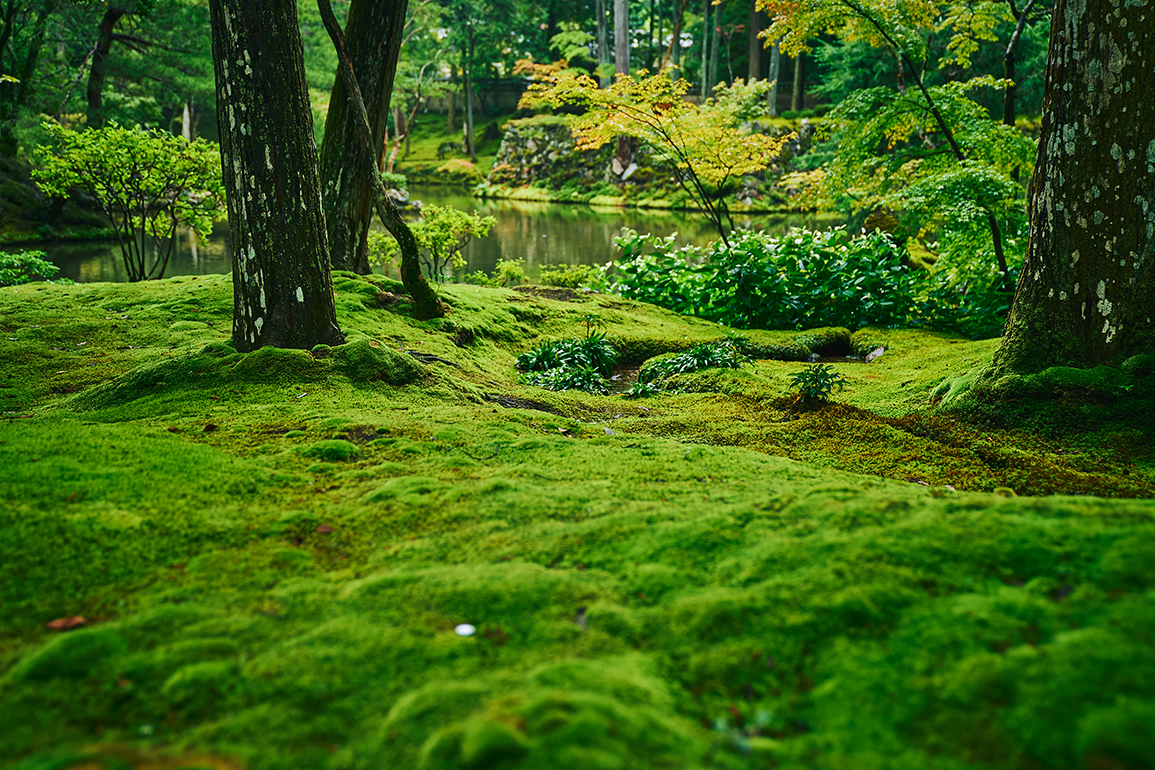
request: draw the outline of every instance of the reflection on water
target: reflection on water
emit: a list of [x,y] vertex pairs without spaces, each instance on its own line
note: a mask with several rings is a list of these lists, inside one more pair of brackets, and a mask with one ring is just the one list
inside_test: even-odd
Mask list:
[[[704,216],[687,212],[606,208],[524,201],[482,200],[443,188],[413,188],[412,197],[426,204],[449,206],[496,217],[497,223],[488,237],[473,240],[463,252],[468,264],[457,272],[459,276],[476,271],[491,272],[499,259],[524,260],[531,280],[536,280],[542,265],[569,264],[601,264],[614,257],[613,240],[624,227],[665,236],[677,231],[679,244],[703,245],[715,239],[717,234]],[[102,241],[31,246],[46,251],[50,260],[61,268],[59,276],[82,282],[128,280],[116,242]],[[228,273],[231,269],[227,223],[220,222],[206,242],[199,242],[191,233],[181,232],[165,276]],[[737,225],[784,233],[791,226],[828,227],[829,220],[819,222],[812,216],[755,215],[735,218]]]

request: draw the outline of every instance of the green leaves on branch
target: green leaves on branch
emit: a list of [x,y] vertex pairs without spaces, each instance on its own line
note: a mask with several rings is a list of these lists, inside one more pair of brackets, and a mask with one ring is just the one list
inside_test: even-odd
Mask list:
[[[130,282],[163,277],[172,253],[177,227],[189,227],[201,238],[207,238],[214,221],[225,218],[225,202],[219,153],[216,145],[199,139],[189,142],[164,131],[122,128],[114,123],[102,129],[75,131],[49,121],[43,124],[53,144],[36,148],[37,167],[32,175],[45,195],[68,197],[74,188],[82,188],[95,198],[115,231]],[[145,251],[147,241],[154,246],[150,255]]]
[[0,252],[0,286],[14,286],[29,283],[39,279],[49,283],[74,283],[69,279],[52,280],[59,270],[58,266],[47,261],[45,252],[39,251],[21,251],[14,253]]

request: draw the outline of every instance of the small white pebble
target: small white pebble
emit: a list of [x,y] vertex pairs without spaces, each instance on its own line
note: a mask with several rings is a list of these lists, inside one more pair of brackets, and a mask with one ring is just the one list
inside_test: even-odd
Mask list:
[[476,632],[476,628],[470,624],[460,624],[455,627],[455,633],[460,636],[471,636]]

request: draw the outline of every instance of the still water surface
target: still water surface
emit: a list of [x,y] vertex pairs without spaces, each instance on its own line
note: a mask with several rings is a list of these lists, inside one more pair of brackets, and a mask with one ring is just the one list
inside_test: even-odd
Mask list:
[[[498,223],[487,237],[473,240],[463,252],[468,264],[457,272],[459,276],[476,271],[491,272],[499,259],[525,260],[528,277],[536,282],[541,265],[572,264],[602,264],[615,256],[614,239],[624,227],[665,236],[677,231],[680,243],[705,244],[715,239],[717,234],[704,216],[687,212],[609,208],[593,208],[588,206],[505,200],[482,200],[445,188],[415,188],[411,190],[412,198],[430,204],[454,207],[496,217]],[[121,282],[127,279],[116,242],[97,241],[33,246],[46,252],[50,261],[62,268],[59,275],[80,282],[108,281]],[[220,222],[207,242],[198,243],[195,237],[180,233],[165,276],[228,273],[231,269],[227,223]],[[734,218],[738,227],[752,227],[784,233],[792,226],[829,227],[829,220],[819,222],[812,216],[758,215]]]

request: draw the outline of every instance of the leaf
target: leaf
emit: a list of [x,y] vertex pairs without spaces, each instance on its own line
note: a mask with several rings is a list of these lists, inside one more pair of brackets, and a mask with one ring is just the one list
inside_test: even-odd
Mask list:
[[56,619],[45,624],[45,627],[57,631],[65,631],[84,626],[88,623],[83,616],[78,615]]
[[336,531],[336,528],[330,525],[326,524],[322,524],[317,526],[315,532],[322,534],[328,534]]

